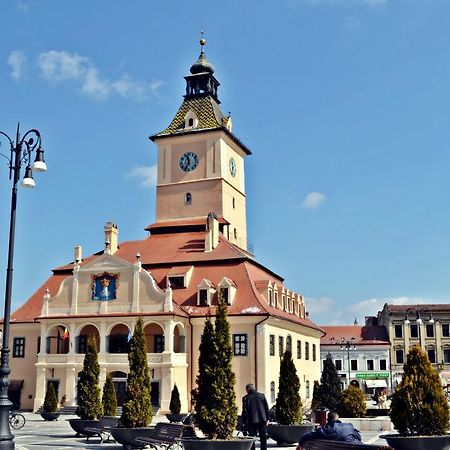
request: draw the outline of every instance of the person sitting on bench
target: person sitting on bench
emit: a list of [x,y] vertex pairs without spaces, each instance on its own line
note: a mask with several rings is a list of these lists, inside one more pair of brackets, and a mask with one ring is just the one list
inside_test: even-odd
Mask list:
[[297,450],[302,450],[305,443],[315,439],[319,439],[350,442],[361,443],[361,436],[359,431],[350,423],[342,423],[339,419],[338,413],[333,412],[329,412],[327,418],[327,424],[322,427],[318,427],[316,430],[304,435],[300,438]]

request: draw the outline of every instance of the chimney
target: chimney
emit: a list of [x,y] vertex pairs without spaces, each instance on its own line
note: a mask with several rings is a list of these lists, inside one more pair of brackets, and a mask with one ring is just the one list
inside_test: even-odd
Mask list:
[[106,253],[113,254],[117,251],[118,247],[118,226],[115,224],[111,222],[107,222],[104,228],[105,236],[105,251]]
[[210,252],[216,248],[219,242],[219,223],[216,213],[210,212],[207,217],[206,231],[205,244],[205,252]]
[[74,251],[74,259],[75,263],[80,263],[82,260],[82,247],[80,246],[75,246]]

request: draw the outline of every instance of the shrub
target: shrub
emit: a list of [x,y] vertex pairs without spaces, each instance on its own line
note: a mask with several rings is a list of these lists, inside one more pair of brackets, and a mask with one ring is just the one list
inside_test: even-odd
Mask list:
[[102,402],[103,406],[103,412],[105,416],[115,416],[117,413],[117,401],[116,394],[111,374],[108,374],[103,388]]
[[174,387],[171,392],[171,395],[169,407],[171,413],[174,414],[179,414],[181,410],[181,404],[179,392],[177,387],[175,383]]
[[302,421],[302,404],[300,396],[300,382],[292,356],[291,351],[286,351],[283,356],[280,364],[279,381],[279,388],[276,403],[276,418],[279,423],[283,425],[287,425],[300,424]]
[[449,406],[438,374],[433,368],[425,352],[420,347],[414,346],[408,353],[402,380],[392,396],[390,416],[395,428],[402,434],[429,435],[444,435],[449,427]]
[[53,384],[49,382],[48,386],[43,405],[43,410],[46,412],[56,412],[58,408],[58,403],[56,395]]
[[93,336],[89,336],[87,346],[86,353],[84,358],[83,369],[80,374],[78,389],[78,406],[76,413],[82,420],[94,420],[101,417],[103,413],[103,409],[100,396],[99,377],[99,372],[98,355],[95,340]]
[[341,383],[334,364],[329,354],[324,361],[324,365],[321,377],[319,395],[321,406],[333,411],[337,411],[341,402],[342,392]]
[[221,294],[219,294],[219,303],[216,313],[215,325],[213,326],[210,317],[206,319],[199,350],[199,372],[196,378],[197,388],[192,391],[193,398],[195,405],[195,420],[202,432],[212,439],[226,439],[231,437],[237,422],[237,407],[234,389],[235,375],[231,368],[232,350],[229,326],[227,318],[227,307]]
[[366,412],[366,406],[365,397],[361,389],[354,386],[350,386],[343,391],[342,397],[342,401],[341,405],[338,409],[340,415],[344,417],[363,417]]
[[150,393],[151,388],[147,357],[147,352],[142,319],[141,316],[137,321],[133,335],[129,343],[129,350],[128,354],[129,366],[129,372],[127,382],[126,398],[122,408],[121,421],[125,427],[132,428],[145,427],[149,425],[152,419],[152,409]]

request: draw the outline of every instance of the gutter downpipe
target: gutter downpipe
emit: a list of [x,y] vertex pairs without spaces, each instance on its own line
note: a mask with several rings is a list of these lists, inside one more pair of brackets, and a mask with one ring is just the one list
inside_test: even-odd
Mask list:
[[[191,390],[192,392],[193,380],[193,326],[191,322],[191,316],[188,317],[188,322],[190,326],[190,344],[191,348],[190,357],[190,376]],[[191,412],[193,407],[192,398],[191,392],[190,394],[190,405],[189,412]]]
[[270,316],[271,315],[267,313],[265,318],[255,324],[255,356],[254,360],[255,368],[255,389],[258,390],[258,380],[257,361],[257,326],[268,320]]

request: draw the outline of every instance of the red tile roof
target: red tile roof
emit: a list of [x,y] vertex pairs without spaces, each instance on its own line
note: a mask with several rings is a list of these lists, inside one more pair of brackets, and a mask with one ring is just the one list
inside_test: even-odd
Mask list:
[[447,304],[406,304],[402,305],[386,304],[385,306],[389,312],[399,314],[406,314],[406,310],[412,310],[415,312],[423,309],[426,313],[428,309],[432,312],[450,312],[450,304],[446,303]]
[[[230,278],[237,288],[233,303],[229,308],[229,315],[269,315],[285,319],[321,331],[319,327],[308,317],[302,318],[296,315],[268,305],[265,299],[255,287],[255,283],[262,280],[269,280],[283,287],[283,279],[248,256],[246,252],[233,245],[221,234],[218,246],[211,252],[205,252],[205,231],[187,232],[149,235],[145,240],[122,242],[114,255],[130,262],[136,262],[136,253],[140,253],[140,260],[144,268],[150,272],[160,287],[166,289],[166,275],[194,266],[188,288],[173,288],[174,313],[180,315],[203,316],[211,312],[209,307],[197,306],[197,287],[204,278],[209,279],[216,287],[224,277]],[[43,296],[48,286],[51,295],[55,295],[63,279],[72,275],[73,263],[53,269],[54,275],[41,286],[26,303],[13,314],[14,321],[31,321],[39,316],[42,306]],[[82,265],[99,257],[104,252],[100,252],[84,259]],[[216,298],[212,304],[216,304]]]
[[325,336],[321,338],[321,345],[341,345],[341,340],[350,340],[355,337],[355,345],[365,345],[384,344],[389,345],[390,343],[386,328],[383,326],[374,325],[366,326],[352,325],[354,326],[321,326],[326,333]]

